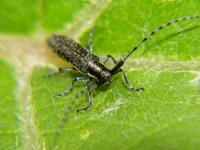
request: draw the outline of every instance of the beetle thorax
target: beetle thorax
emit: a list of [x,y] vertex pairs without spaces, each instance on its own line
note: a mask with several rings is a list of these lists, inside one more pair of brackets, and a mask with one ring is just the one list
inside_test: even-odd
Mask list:
[[89,67],[87,71],[88,71],[88,75],[98,80],[102,84],[106,83],[107,85],[107,81],[109,84],[112,77],[111,71],[107,68],[101,63],[89,63]]

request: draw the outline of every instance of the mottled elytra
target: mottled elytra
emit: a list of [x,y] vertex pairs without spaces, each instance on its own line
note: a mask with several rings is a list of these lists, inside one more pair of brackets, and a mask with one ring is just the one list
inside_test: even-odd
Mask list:
[[[66,36],[58,35],[53,35],[47,39],[48,44],[58,56],[70,63],[74,67],[68,68],[59,68],[59,72],[55,73],[52,73],[46,76],[51,76],[64,71],[69,71],[76,70],[85,75],[74,78],[69,89],[61,93],[56,95],[56,97],[63,96],[68,93],[72,91],[74,86],[75,81],[82,82],[89,82],[85,89],[84,89],[78,94],[76,96],[67,109],[63,118],[63,121],[60,127],[62,129],[65,121],[73,105],[79,97],[82,94],[87,91],[89,99],[89,104],[85,107],[81,109],[77,110],[77,112],[83,110],[87,110],[92,104],[92,98],[91,89],[97,88],[101,85],[110,85],[112,80],[113,76],[118,73],[122,73],[125,83],[125,84],[130,90],[139,92],[145,90],[142,88],[136,88],[130,85],[127,78],[125,73],[122,68],[121,68],[128,57],[143,43],[153,35],[162,29],[170,25],[181,21],[188,20],[194,18],[199,18],[199,16],[189,16],[181,18],[171,21],[157,28],[152,32],[140,41],[134,48],[118,61],[113,57],[111,55],[107,55],[107,56],[103,62],[100,62],[100,58],[92,53],[92,43],[93,29],[90,34],[89,43],[89,49],[87,49]],[[112,69],[109,69],[105,66],[110,58],[115,65]]]

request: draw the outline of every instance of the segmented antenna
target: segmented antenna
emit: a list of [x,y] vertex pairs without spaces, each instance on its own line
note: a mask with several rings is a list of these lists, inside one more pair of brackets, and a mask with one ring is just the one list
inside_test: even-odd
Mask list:
[[80,96],[86,92],[86,88],[82,89],[78,94],[77,93],[75,97],[71,102],[67,108],[64,113],[64,115],[60,124],[57,131],[56,132],[52,140],[53,140],[52,143],[51,147],[54,148],[58,148],[58,146],[59,138],[58,138],[62,132],[63,128],[64,128],[65,124],[67,121],[71,110],[77,101],[77,98],[78,100]]
[[149,35],[142,39],[136,47],[134,47],[132,51],[127,53],[122,59],[122,61],[124,61],[136,50],[140,47],[142,43],[143,43],[148,39],[154,35],[156,33],[166,27],[181,21],[188,20],[195,18],[200,18],[200,16],[196,15],[197,16],[189,16],[185,17],[170,21],[171,22],[166,23],[161,26],[157,28],[149,34]]
[[59,128],[55,134],[55,137],[59,136],[61,133],[67,120],[68,120],[68,117],[72,108],[75,104],[77,100],[77,98],[78,100],[80,96],[86,92],[86,88],[82,89],[78,94],[77,93],[75,97],[71,102],[65,111],[64,115],[61,122],[59,126]]

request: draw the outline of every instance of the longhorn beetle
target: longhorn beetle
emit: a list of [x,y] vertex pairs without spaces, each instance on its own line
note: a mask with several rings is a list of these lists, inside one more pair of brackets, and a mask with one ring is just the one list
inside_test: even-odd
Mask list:
[[[81,109],[77,110],[77,112],[89,109],[92,104],[92,98],[91,89],[97,88],[101,85],[105,85],[107,86],[111,84],[112,77],[116,74],[120,72],[122,73],[125,83],[128,88],[133,91],[140,92],[144,90],[144,88],[136,88],[130,85],[127,78],[125,73],[122,68],[121,68],[126,60],[133,52],[139,48],[139,46],[156,33],[162,29],[173,24],[178,22],[195,18],[199,18],[200,16],[189,16],[181,18],[171,21],[157,28],[139,42],[134,48],[118,61],[114,60],[116,59],[109,54],[101,64],[99,57],[98,57],[92,53],[92,43],[93,29],[90,34],[89,43],[89,49],[87,49],[66,36],[58,35],[54,34],[46,40],[48,44],[58,56],[62,58],[74,66],[71,68],[59,68],[59,72],[55,73],[52,73],[46,76],[51,76],[64,71],[69,71],[76,70],[85,75],[82,77],[78,77],[74,78],[69,89],[61,93],[56,95],[56,97],[64,96],[66,94],[72,91],[74,86],[75,81],[82,82],[89,82],[85,89],[84,89],[78,94],[76,96],[67,109],[63,118],[62,123],[60,126],[60,130],[62,129],[69,113],[69,112],[76,101],[80,96],[82,94],[87,91],[89,99],[89,104],[85,107]],[[111,59],[115,65],[112,69],[108,69],[105,65],[106,65],[109,59]]]

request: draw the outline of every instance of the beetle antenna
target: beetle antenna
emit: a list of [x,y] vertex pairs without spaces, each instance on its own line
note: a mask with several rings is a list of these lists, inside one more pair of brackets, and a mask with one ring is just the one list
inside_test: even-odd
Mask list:
[[147,36],[140,41],[137,45],[138,46],[136,46],[122,58],[122,61],[124,61],[136,50],[140,47],[142,43],[144,43],[147,39],[151,38],[154,34],[166,27],[181,21],[188,20],[195,18],[200,18],[200,16],[196,15],[197,16],[189,16],[185,17],[170,21],[171,22],[166,23],[161,26],[157,28],[153,31]]
[[78,94],[77,93],[75,97],[71,102],[67,108],[64,113],[64,115],[60,124],[54,136],[54,143],[53,141],[54,145],[58,142],[56,142],[58,138],[62,132],[63,128],[64,128],[65,124],[68,120],[70,112],[77,101],[80,97],[80,96],[86,92],[86,88],[82,89]]

